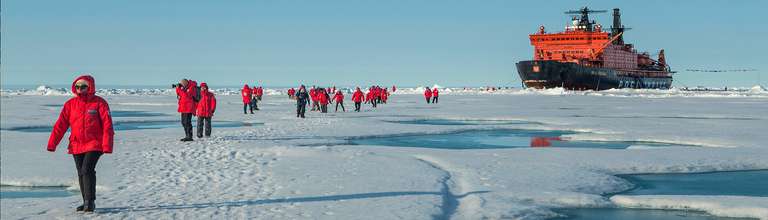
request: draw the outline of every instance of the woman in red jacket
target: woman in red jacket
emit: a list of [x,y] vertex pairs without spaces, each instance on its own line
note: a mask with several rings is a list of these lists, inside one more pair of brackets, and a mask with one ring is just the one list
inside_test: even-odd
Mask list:
[[426,101],[429,105],[430,101],[430,100],[432,96],[432,92],[429,87],[426,87],[424,94],[425,99],[426,97]]
[[341,90],[340,90],[338,91],[337,91],[333,98],[334,99],[336,103],[335,108],[335,112],[339,111],[338,110],[339,105],[341,105],[343,111],[345,112],[345,109],[343,104],[344,96]]
[[185,133],[185,138],[182,138],[181,141],[192,141],[192,128],[192,116],[194,115],[196,108],[196,102],[195,98],[197,94],[197,86],[196,82],[192,80],[182,79],[176,87],[176,91],[178,102],[178,112],[181,113],[181,123],[184,129]]
[[54,126],[47,145],[47,151],[54,152],[67,130],[71,128],[69,139],[68,153],[74,155],[80,189],[83,200],[83,205],[77,207],[76,211],[93,212],[95,208],[95,190],[96,184],[95,167],[100,156],[104,153],[110,154],[113,150],[113,142],[114,134],[110,112],[108,104],[103,98],[95,95],[95,82],[93,77],[89,75],[84,75],[75,79],[72,85],[72,90],[75,96],[66,102]]
[[354,103],[356,112],[360,112],[361,106],[362,101],[363,103],[363,93],[358,86],[352,96],[352,100]]
[[250,87],[249,87],[246,83],[241,91],[242,100],[244,105],[243,108],[244,114],[247,114],[247,111],[248,107],[252,107],[250,109],[251,114],[253,114],[253,109],[251,103],[252,91]]
[[203,127],[205,127],[205,137],[210,137],[211,133],[211,120],[214,113],[216,109],[216,99],[213,93],[210,92],[208,87],[206,83],[201,83],[200,100],[197,105],[196,114],[198,118],[197,123],[197,137],[202,139],[203,135]]

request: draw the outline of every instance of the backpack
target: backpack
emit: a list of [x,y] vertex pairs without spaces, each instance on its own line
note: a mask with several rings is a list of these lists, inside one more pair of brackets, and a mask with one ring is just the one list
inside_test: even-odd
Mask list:
[[194,96],[192,97],[194,101],[195,102],[199,102],[201,98],[201,91],[200,86],[197,86],[192,88],[195,89]]

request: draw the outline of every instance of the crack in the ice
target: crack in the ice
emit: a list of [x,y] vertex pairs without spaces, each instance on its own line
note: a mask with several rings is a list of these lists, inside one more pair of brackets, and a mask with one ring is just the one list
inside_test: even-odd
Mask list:
[[452,175],[449,171],[444,169],[425,159],[417,158],[418,161],[422,162],[435,169],[442,171],[445,175],[440,180],[442,186],[441,190],[442,202],[441,206],[442,212],[438,215],[434,215],[432,219],[439,220],[449,220],[456,212],[459,206],[459,199],[460,199],[472,194],[486,193],[491,191],[478,191],[468,192],[464,194],[459,195],[455,195],[450,189],[449,183],[453,183]]

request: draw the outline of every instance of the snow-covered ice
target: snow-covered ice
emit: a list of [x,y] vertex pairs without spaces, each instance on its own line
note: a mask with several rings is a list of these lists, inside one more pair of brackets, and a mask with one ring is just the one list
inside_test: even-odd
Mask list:
[[[763,89],[700,92],[675,90],[612,91],[510,90],[486,91],[458,88],[442,93],[440,104],[426,106],[417,88],[399,88],[388,104],[374,110],[366,105],[361,113],[308,113],[308,119],[295,119],[293,103],[279,89],[267,94],[257,114],[245,115],[236,89],[219,89],[219,109],[214,120],[265,124],[251,127],[214,128],[213,137],[185,144],[178,141],[183,133],[180,128],[116,131],[114,154],[102,157],[97,167],[98,185],[97,213],[89,218],[204,219],[260,218],[265,219],[477,219],[485,218],[540,219],[558,216],[557,208],[588,207],[610,207],[688,209],[705,211],[714,215],[768,219],[768,202],[765,197],[658,195],[628,196],[601,196],[633,188],[631,183],[614,175],[642,173],[677,173],[768,169],[768,93]],[[557,130],[579,131],[567,137],[574,140],[659,142],[701,146],[697,147],[634,147],[624,150],[572,148],[533,148],[457,150],[376,146],[340,145],[339,139],[400,134],[443,133],[479,128]],[[77,190],[72,160],[65,152],[66,140],[54,154],[44,151],[49,134],[2,130],[0,137],[1,184],[19,186],[70,186],[70,190]],[[44,87],[24,92],[3,90],[0,127],[49,126],[53,123],[68,95],[65,91]],[[99,90],[114,111],[139,111],[165,113],[149,117],[118,117],[114,121],[157,120],[177,120],[175,95],[163,89],[107,90]],[[36,219],[77,219],[83,216],[72,211],[81,200],[75,196],[60,198],[0,199],[1,219],[31,218]],[[423,119],[518,120],[535,123],[508,123],[452,126],[394,123],[390,122]]]

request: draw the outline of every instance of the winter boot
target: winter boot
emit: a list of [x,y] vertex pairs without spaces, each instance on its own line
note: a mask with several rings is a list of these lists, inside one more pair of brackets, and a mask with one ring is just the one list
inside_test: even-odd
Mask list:
[[95,204],[94,200],[87,200],[83,205],[83,211],[86,213],[93,213],[95,209]]

